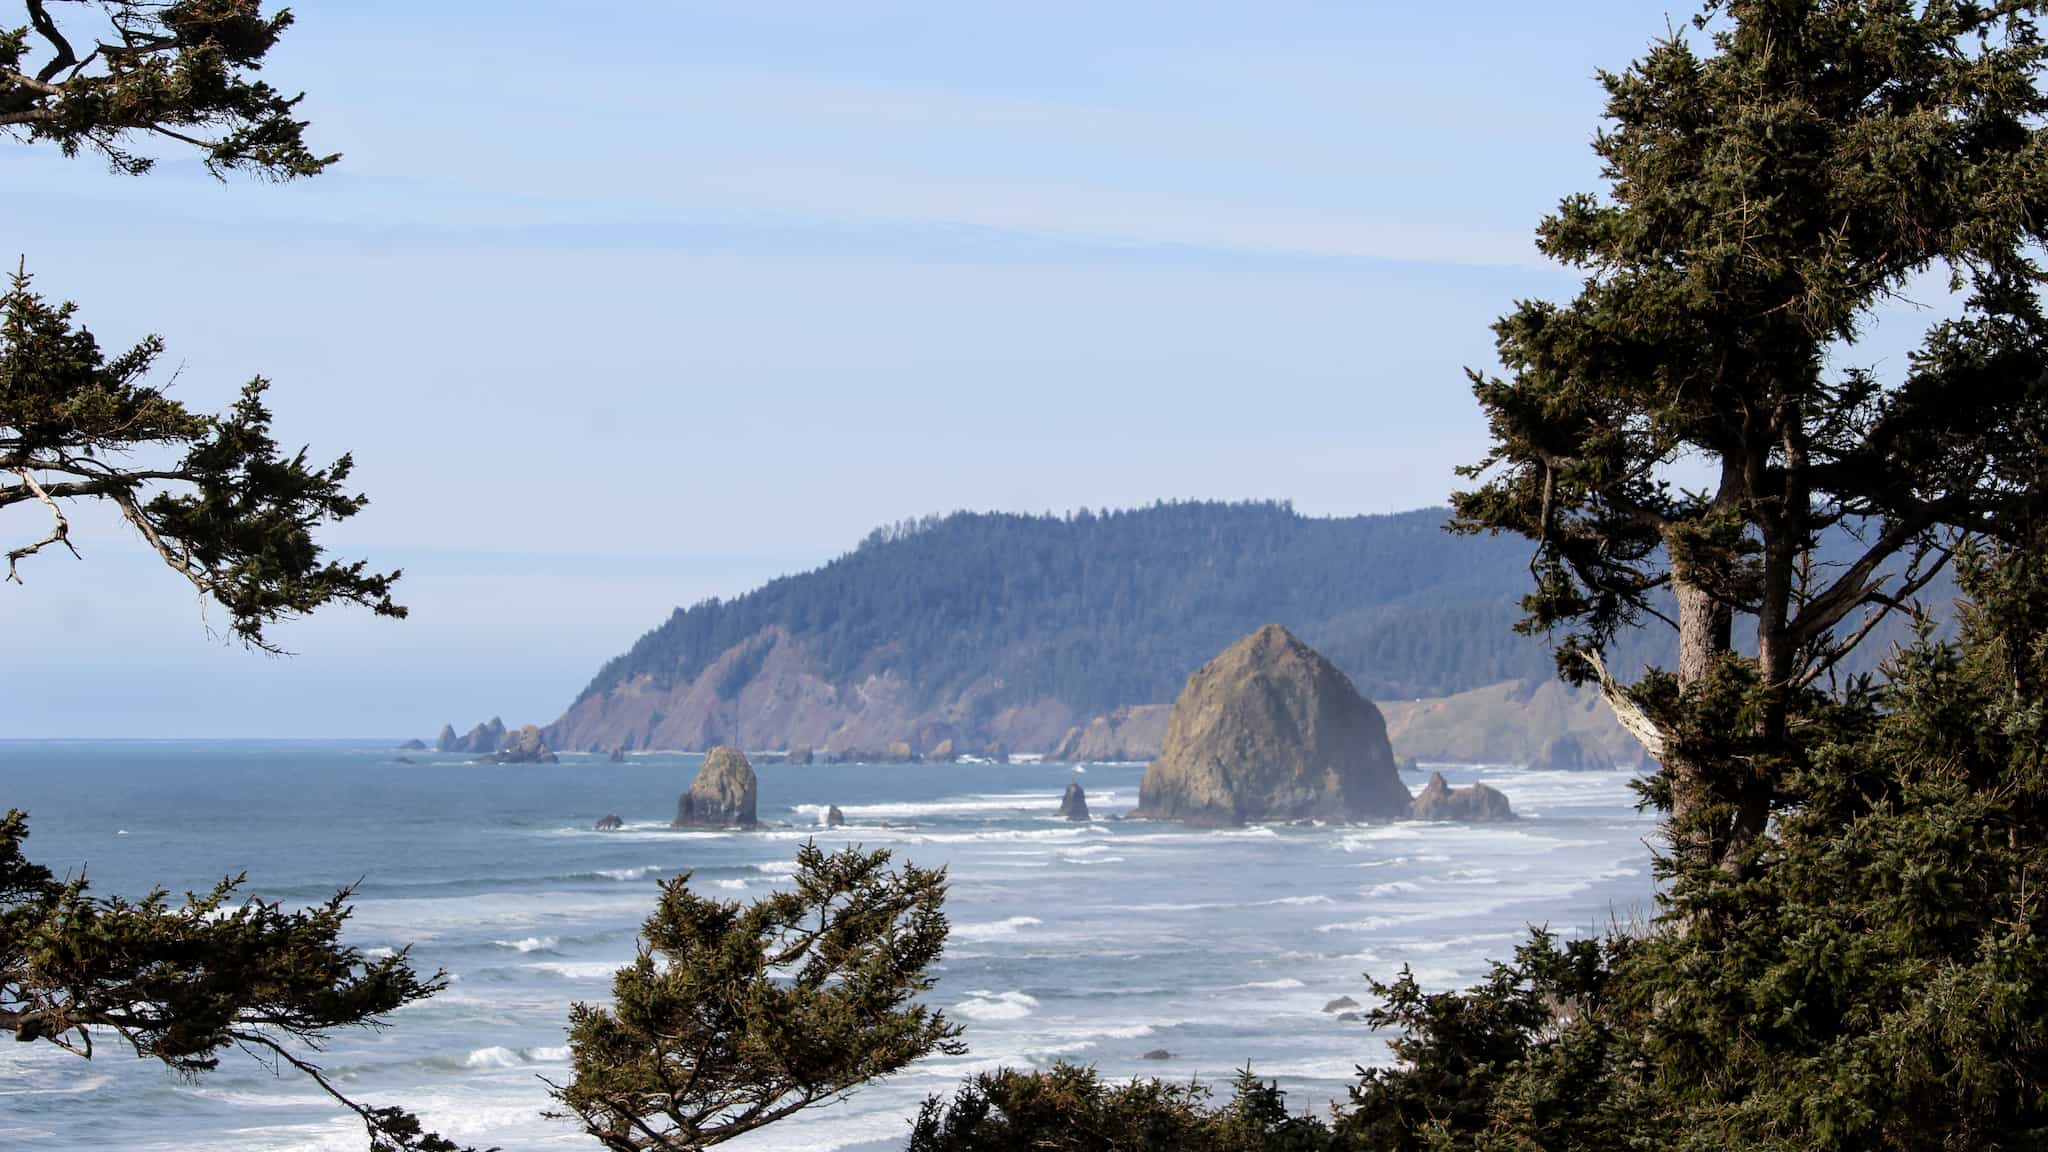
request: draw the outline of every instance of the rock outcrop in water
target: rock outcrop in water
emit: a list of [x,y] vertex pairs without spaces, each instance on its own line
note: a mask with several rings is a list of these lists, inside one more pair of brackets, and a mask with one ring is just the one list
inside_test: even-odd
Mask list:
[[828,807],[825,820],[826,827],[831,828],[843,827],[846,822],[845,813],[835,804]]
[[1441,773],[1433,772],[1424,788],[1413,800],[1412,814],[1415,819],[1438,821],[1487,822],[1512,820],[1514,816],[1507,797],[1497,790],[1483,783],[1476,783],[1463,788],[1451,788]]
[[788,750],[785,760],[786,764],[801,766],[808,766],[814,763],[815,753],[809,745],[795,745]]
[[757,778],[745,755],[731,746],[719,746],[711,750],[689,788],[679,799],[674,827],[753,827],[756,823]]
[[407,740],[398,746],[398,751],[424,751],[428,749],[428,745],[423,741],[415,738]]
[[481,757],[481,762],[495,764],[551,764],[560,763],[557,754],[546,744],[538,727],[528,724],[508,734],[503,740],[498,750]]
[[493,717],[490,721],[478,724],[460,738],[455,737],[452,726],[445,725],[436,744],[436,751],[484,756],[498,752],[504,744],[507,730],[501,718]]
[[1208,825],[1304,819],[1342,821],[1387,819],[1408,815],[1412,799],[1400,779],[1380,714],[1340,670],[1278,625],[1269,625],[1237,641],[1192,676],[1171,711],[1161,756],[1148,767],[1141,786],[1138,815]]
[[627,757],[623,744],[615,743],[610,747],[607,757],[609,763],[617,764],[626,762]]
[[623,820],[616,814],[608,814],[595,822],[594,829],[601,831],[614,831],[622,829],[624,825]]
[[1565,733],[1550,740],[1531,766],[1539,770],[1562,771],[1612,771],[1616,766],[1612,758],[1599,746],[1572,733]]
[[1078,781],[1070,781],[1067,785],[1059,807],[1059,815],[1066,820],[1078,822],[1085,822],[1091,819],[1084,789]]

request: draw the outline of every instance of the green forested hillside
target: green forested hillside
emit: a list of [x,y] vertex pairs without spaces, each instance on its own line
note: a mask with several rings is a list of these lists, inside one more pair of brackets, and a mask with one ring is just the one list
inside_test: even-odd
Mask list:
[[[689,684],[725,652],[772,627],[802,639],[826,678],[839,683],[886,669],[936,700],[987,676],[1003,681],[986,706],[1051,697],[1086,715],[1130,703],[1170,701],[1192,669],[1261,623],[1282,622],[1331,657],[1376,699],[1440,695],[1507,679],[1550,675],[1550,646],[1512,633],[1518,601],[1529,584],[1527,544],[1521,540],[1455,537],[1443,532],[1444,509],[1348,518],[1308,518],[1279,503],[1174,503],[1127,511],[1050,516],[962,513],[879,529],[856,549],[817,570],[780,579],[731,601],[710,600],[681,610],[599,671],[578,701],[644,675],[658,691]],[[1626,664],[1662,654],[1663,636],[1645,633],[1618,656]],[[754,670],[743,660],[722,672],[724,689],[737,693]]]

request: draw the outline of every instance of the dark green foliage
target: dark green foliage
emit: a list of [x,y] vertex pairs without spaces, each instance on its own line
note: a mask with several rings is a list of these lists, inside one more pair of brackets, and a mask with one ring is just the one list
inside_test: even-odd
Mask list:
[[[1681,688],[1690,688],[1734,650],[1728,620],[1738,612],[1756,618],[1759,697],[1753,722],[1774,759],[1735,779],[1675,755],[1664,757],[1687,851],[1740,868],[1776,801],[1792,694],[1839,663],[1864,635],[1844,623],[1883,618],[1944,566],[1961,533],[1994,533],[2040,478],[2048,408],[2048,334],[2035,301],[2048,188],[2036,5],[1893,0],[1731,0],[1709,4],[1689,37],[1673,33],[1626,72],[1605,74],[1608,123],[1596,139],[1607,194],[1571,196],[1538,229],[1541,250],[1587,275],[1570,303],[1524,302],[1495,326],[1504,378],[1473,374],[1474,389],[1491,422],[1493,451],[1465,474],[1481,483],[1454,498],[1461,530],[1518,533],[1539,543],[1527,626],[1574,631],[1559,660],[1567,676],[1595,678],[1596,666],[1577,657],[1658,611],[1657,594],[1675,593]],[[1968,296],[1963,318],[1932,325],[1904,370],[1889,380],[1856,363],[1858,332],[1917,275],[1942,268]],[[1867,527],[1859,553],[1839,568],[1812,562],[1823,535],[1845,523]],[[1700,492],[1670,483],[1670,466],[1685,459],[1708,473]],[[1733,814],[1718,823],[1696,810],[1724,806]]]
[[1319,1152],[1334,1148],[1328,1128],[1313,1118],[1287,1115],[1283,1092],[1246,1071],[1239,1075],[1231,1101],[1219,1108],[1209,1106],[1210,1090],[1200,1084],[1139,1080],[1117,1086],[1103,1082],[1091,1068],[1061,1063],[1043,1072],[1000,1071],[975,1077],[950,1101],[928,1100],[913,1130],[909,1152]]
[[[1510,963],[1496,964],[1485,982],[1461,993],[1426,994],[1406,969],[1390,984],[1372,983],[1380,1003],[1367,1014],[1372,1026],[1399,1030],[1389,1046],[1398,1066],[1366,1070],[1335,1126],[1346,1146],[1392,1152],[1416,1152],[1455,1134],[1480,1132],[1489,1126],[1503,1084],[1544,1037],[1563,1040],[1584,1025],[1581,1006],[1596,1000],[1604,989],[1611,956],[1598,941],[1574,941],[1560,949],[1551,934],[1538,929]],[[1581,1098],[1545,1102],[1543,1120],[1555,1147],[1580,1147],[1579,1129],[1598,1114]]]
[[450,1145],[398,1108],[371,1108],[348,1101],[289,1044],[316,1048],[326,1032],[348,1026],[381,1026],[390,1012],[442,989],[442,976],[420,977],[404,953],[371,960],[339,939],[349,914],[347,889],[314,908],[294,912],[256,899],[233,902],[243,877],[226,879],[209,892],[174,901],[160,889],[137,901],[93,896],[83,875],[63,881],[25,857],[26,816],[11,810],[0,818],[0,1021],[20,1042],[47,1041],[90,1059],[96,1032],[112,1032],[135,1052],[191,1077],[213,1069],[230,1046],[262,1053],[298,1067],[364,1119],[375,1148],[454,1152]]
[[[735,601],[708,601],[680,611],[598,672],[584,698],[644,674],[663,687],[694,679],[724,652],[774,627],[805,641],[835,680],[894,669],[928,699],[956,699],[978,682],[1000,680],[986,707],[1052,696],[1086,716],[1130,703],[1171,702],[1191,672],[1231,642],[1265,623],[1283,622],[1348,672],[1367,695],[1383,699],[1439,695],[1516,678],[1549,676],[1550,660],[1544,645],[1511,634],[1529,551],[1520,542],[1445,539],[1442,510],[1342,519],[1306,518],[1282,504],[1185,503],[1067,517],[961,513],[875,533],[860,548],[811,573],[779,579]],[[1647,661],[1669,648],[1648,648],[1633,658]]]
[[829,856],[809,842],[799,852],[791,888],[746,905],[707,899],[690,892],[688,874],[663,883],[661,899],[643,929],[640,957],[616,974],[612,1006],[574,1005],[570,1029],[575,1078],[554,1094],[606,1147],[629,1152],[708,1148],[884,1076],[933,1051],[960,1052],[957,1026],[913,999],[933,983],[927,969],[940,956],[948,928],[942,909],[944,870],[888,869],[889,852],[848,849]]
[[[1925,641],[1897,655],[1885,684],[1803,702],[1792,729],[1801,747],[1785,780],[1781,810],[1744,874],[1676,858],[1663,861],[1669,886],[1651,930],[1562,946],[1540,933],[1487,982],[1462,994],[1426,996],[1403,980],[1388,988],[1376,1020],[1404,1027],[1399,1068],[1369,1072],[1336,1128],[1354,1147],[1376,1149],[1605,1149],[1932,1150],[2048,1147],[2048,917],[2039,888],[2048,865],[2048,535],[2026,531],[2018,548],[1964,554],[1961,580],[1967,596],[1958,643]],[[1686,703],[1673,721],[1702,735],[1727,727],[1750,739],[1741,707],[1757,695],[1755,681],[1731,676]]]
[[2048,855],[2048,550],[2037,537],[2028,549],[1968,556],[1962,581],[1970,596],[1960,646],[1925,644],[1900,655],[1885,690],[1814,717],[1821,734],[1804,770],[1787,781],[1788,798],[1755,881],[1730,886],[1699,875],[1676,878],[1669,915],[1697,926],[1652,939],[1626,976],[1660,1085],[1721,1131],[1754,1146],[1898,1148],[2033,1147],[2048,1139],[2048,920],[2038,889]]
[[313,534],[318,527],[354,516],[368,501],[344,488],[353,463],[347,455],[324,467],[311,466],[304,451],[283,453],[271,434],[262,378],[249,383],[229,412],[216,416],[192,411],[147,380],[163,346],[154,336],[110,360],[88,330],[75,324],[72,305],[52,306],[32,291],[28,276],[18,272],[0,307],[0,472],[13,482],[0,486],[0,508],[30,504],[52,517],[48,533],[7,553],[8,577],[18,581],[17,563],[49,546],[71,547],[63,506],[83,501],[110,502],[168,566],[225,609],[231,633],[252,647],[273,651],[265,627],[336,601],[365,605],[381,616],[403,617],[405,610],[390,599],[398,573],[374,573],[362,562],[327,561]]
[[198,149],[210,172],[244,171],[280,180],[317,174],[339,158],[311,153],[302,137],[307,124],[294,118],[300,96],[287,96],[253,76],[293,19],[288,10],[266,17],[260,0],[116,0],[91,4],[60,0],[24,0],[27,24],[0,32],[0,128],[28,141],[54,141],[67,157],[89,149],[119,171],[139,174],[153,167],[153,158],[133,150],[135,137],[155,138]]

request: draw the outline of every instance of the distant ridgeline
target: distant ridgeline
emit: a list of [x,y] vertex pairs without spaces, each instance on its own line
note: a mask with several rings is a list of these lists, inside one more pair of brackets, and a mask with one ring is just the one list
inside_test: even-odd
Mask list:
[[[1448,535],[1443,508],[1380,516],[1312,519],[1281,503],[1171,503],[1130,511],[1049,516],[962,513],[879,529],[853,551],[814,571],[782,578],[731,601],[710,600],[679,611],[605,666],[545,736],[558,749],[702,749],[726,742],[752,749],[803,749],[831,755],[978,754],[1085,749],[1070,730],[1114,738],[1118,708],[1148,729],[1164,716],[1126,706],[1168,704],[1195,670],[1236,639],[1266,623],[1283,624],[1342,668],[1366,696],[1379,702],[1450,696],[1509,681],[1547,681],[1555,669],[1549,642],[1512,631],[1530,578],[1526,540]],[[1673,660],[1674,640],[1661,624],[1624,638],[1610,659],[1618,672]],[[1396,747],[1397,754],[1429,756],[1433,749]],[[1120,751],[1149,755],[1142,738]]]

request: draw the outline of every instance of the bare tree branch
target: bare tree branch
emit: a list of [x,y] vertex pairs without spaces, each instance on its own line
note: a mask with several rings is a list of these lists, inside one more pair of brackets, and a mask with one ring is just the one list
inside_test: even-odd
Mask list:
[[48,491],[38,482],[33,473],[25,469],[21,469],[16,473],[21,476],[25,488],[49,508],[54,520],[54,527],[49,535],[33,543],[10,551],[7,555],[8,570],[6,580],[19,584],[23,583],[16,569],[19,560],[38,553],[46,546],[61,543],[76,558],[82,558],[68,539],[69,523],[61,507]]

